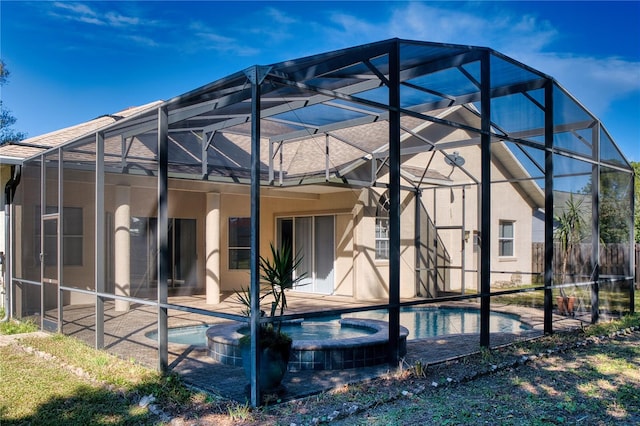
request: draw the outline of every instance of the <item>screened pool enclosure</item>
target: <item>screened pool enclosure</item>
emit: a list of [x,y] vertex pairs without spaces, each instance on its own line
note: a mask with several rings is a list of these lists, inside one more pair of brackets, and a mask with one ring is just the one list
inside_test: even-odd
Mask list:
[[[9,254],[10,299],[13,316],[37,318],[43,329],[74,335],[97,347],[136,358],[166,371],[183,355],[167,341],[167,330],[177,324],[248,321],[254,338],[260,321],[258,255],[268,256],[270,243],[291,245],[303,260],[295,273],[303,276],[286,318],[311,318],[377,309],[388,309],[388,365],[397,366],[400,360],[401,307],[460,302],[477,305],[481,317],[472,338],[478,346],[491,346],[490,322],[494,308],[508,306],[532,309],[540,313],[540,329],[547,333],[567,317],[596,322],[600,316],[633,311],[633,170],[602,124],[553,78],[488,48],[393,39],[264,66],[251,67],[169,100],[102,117],[94,129],[78,126],[3,147],[2,155],[20,152],[24,160],[12,165]],[[255,309],[249,318],[243,316],[233,294],[249,286]],[[142,337],[149,330],[158,330],[156,340]],[[256,383],[255,353],[251,383]],[[251,396],[253,404],[259,399],[257,389]]]

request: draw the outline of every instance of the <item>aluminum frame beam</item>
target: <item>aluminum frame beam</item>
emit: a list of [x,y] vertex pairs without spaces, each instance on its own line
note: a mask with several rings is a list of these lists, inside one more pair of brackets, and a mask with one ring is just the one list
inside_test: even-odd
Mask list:
[[481,139],[481,180],[480,185],[481,201],[481,222],[480,226],[481,232],[480,251],[481,255],[480,262],[480,291],[481,295],[480,306],[480,347],[490,347],[490,307],[491,275],[490,271],[491,263],[491,243],[492,239],[491,214],[491,138],[489,133],[491,126],[491,99],[490,95],[491,77],[490,55],[487,50],[481,60],[481,126],[482,130]]
[[168,287],[170,258],[169,241],[168,192],[168,115],[166,106],[162,106],[157,109],[158,147],[158,171],[157,186],[158,218],[157,223],[158,263],[157,267],[158,279],[157,294],[158,306],[157,310],[158,320],[158,362],[159,370],[163,372],[168,370],[168,309],[161,304],[168,304]]
[[399,43],[394,43],[389,52],[389,103],[390,107],[389,116],[389,197],[390,204],[389,215],[389,329],[389,366],[397,369],[400,358],[399,350],[400,342],[399,338],[400,332],[400,275],[401,253],[400,225],[400,145],[401,141],[400,118],[400,48]]
[[252,406],[256,407],[261,404],[261,390],[259,386],[260,362],[260,340],[259,336],[260,320],[260,275],[259,266],[260,234],[260,168],[261,164],[260,157],[260,104],[261,88],[264,77],[269,69],[265,67],[260,67],[256,65],[244,71],[251,84],[251,116],[251,204],[250,208],[251,214],[251,228],[250,245],[251,249],[250,260],[250,294],[251,298],[250,317],[251,352],[250,369],[251,373],[250,382],[250,401]]
[[554,220],[553,215],[548,212],[553,212],[554,200],[553,190],[554,186],[554,171],[553,150],[554,136],[553,132],[554,122],[554,103],[553,86],[550,80],[545,87],[545,199],[545,245],[544,268],[544,333],[549,334],[553,332],[552,315],[553,303],[552,299],[553,273],[554,241]]

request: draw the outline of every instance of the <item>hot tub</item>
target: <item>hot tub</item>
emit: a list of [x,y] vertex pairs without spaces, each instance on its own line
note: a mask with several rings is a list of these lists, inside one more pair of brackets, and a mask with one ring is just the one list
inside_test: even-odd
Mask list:
[[[345,318],[338,321],[339,327],[348,331],[348,337],[341,338],[339,330],[334,338],[328,338],[324,333],[316,339],[309,335],[303,339],[296,339],[294,332],[291,357],[289,363],[289,371],[314,370],[336,370],[378,365],[386,363],[388,359],[388,323],[384,321],[367,319],[351,318]],[[246,330],[246,324],[235,322],[234,323],[215,325],[209,328],[206,333],[209,355],[215,360],[226,365],[242,366],[242,359],[238,341]],[[401,326],[400,335],[400,356],[406,355],[406,342],[408,330]],[[325,327],[334,327],[336,323],[329,323]],[[288,327],[296,327],[289,323]],[[298,323],[301,328],[304,323]],[[356,331],[361,330],[361,335]]]

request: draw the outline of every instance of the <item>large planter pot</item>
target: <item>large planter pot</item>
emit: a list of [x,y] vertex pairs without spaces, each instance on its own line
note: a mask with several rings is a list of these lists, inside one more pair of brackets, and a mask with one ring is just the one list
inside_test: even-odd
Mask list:
[[564,315],[574,315],[575,296],[557,296],[557,300],[558,310],[559,314]]
[[[259,374],[258,381],[261,392],[268,393],[282,393],[283,389],[281,383],[288,368],[288,364],[290,357],[292,342],[288,336],[286,341],[279,341],[275,344],[266,344],[261,349],[259,359]],[[243,339],[240,343],[242,362],[246,377],[250,380],[251,376],[251,347],[249,339]]]

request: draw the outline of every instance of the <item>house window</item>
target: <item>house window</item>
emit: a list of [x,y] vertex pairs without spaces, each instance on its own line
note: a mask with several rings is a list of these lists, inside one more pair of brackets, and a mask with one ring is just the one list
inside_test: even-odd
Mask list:
[[375,231],[376,235],[375,246],[375,258],[381,260],[389,260],[389,218],[382,218],[378,217],[376,220],[376,226]]
[[250,269],[250,262],[251,244],[250,240],[251,234],[251,222],[250,218],[244,217],[231,217],[229,220],[229,238],[228,242],[229,252],[229,269]]
[[386,193],[380,197],[376,213],[375,234],[375,259],[382,260],[389,260],[389,200]]
[[83,263],[83,212],[82,208],[68,207],[64,207],[63,212],[63,265],[68,266],[81,266]]
[[[83,212],[82,208],[72,207],[63,207],[63,224],[62,228],[63,246],[63,257],[62,264],[65,266],[83,266]],[[39,256],[40,252],[49,253],[57,253],[58,235],[57,225],[54,221],[48,220],[45,222],[44,234],[42,238],[44,245],[44,250],[41,250],[41,225],[40,206],[36,206],[35,213],[35,230],[34,234],[37,259],[36,260],[36,265],[40,263]],[[55,266],[57,261],[57,256],[44,256],[44,262],[46,266]],[[44,214],[53,214],[57,211],[55,207],[47,206]]]
[[515,222],[502,220],[499,223],[499,256],[514,256],[514,226]]

